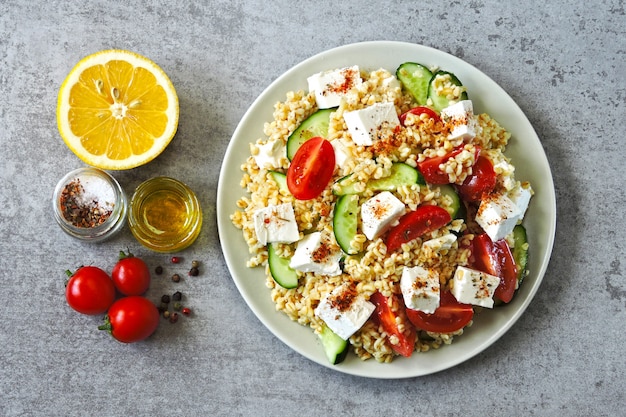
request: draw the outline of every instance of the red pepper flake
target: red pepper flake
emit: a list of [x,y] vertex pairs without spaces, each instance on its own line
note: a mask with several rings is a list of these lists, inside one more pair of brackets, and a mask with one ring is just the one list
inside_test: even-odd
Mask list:
[[74,226],[82,228],[92,228],[102,224],[109,218],[112,213],[112,208],[102,206],[96,198],[90,199],[85,199],[85,189],[78,178],[66,184],[61,193],[59,201],[63,217]]

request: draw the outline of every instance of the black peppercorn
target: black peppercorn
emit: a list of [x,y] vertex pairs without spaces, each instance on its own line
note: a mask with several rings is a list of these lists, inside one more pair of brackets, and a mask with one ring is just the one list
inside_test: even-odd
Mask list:
[[161,297],[161,302],[165,304],[168,304],[170,301],[170,296],[166,294]]
[[198,276],[199,274],[199,269],[196,267],[192,267],[189,272],[189,275],[192,276]]
[[157,275],[161,275],[163,273],[163,269],[162,266],[158,266],[155,268],[155,272]]
[[175,301],[181,301],[182,299],[182,293],[180,291],[176,291],[172,296],[172,299]]

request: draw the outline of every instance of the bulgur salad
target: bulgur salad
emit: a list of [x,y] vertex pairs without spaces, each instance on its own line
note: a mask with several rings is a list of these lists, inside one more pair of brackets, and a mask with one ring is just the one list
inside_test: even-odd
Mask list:
[[356,66],[330,69],[307,78],[308,90],[286,92],[285,100],[275,104],[272,120],[264,124],[264,136],[250,144],[250,154],[243,165],[241,185],[245,190],[230,221],[241,230],[250,253],[247,267],[265,269],[266,285],[277,310],[319,335],[328,360],[336,365],[351,351],[362,360],[373,358],[379,362],[390,362],[399,355],[406,357],[451,343],[471,324],[475,314],[497,314],[497,305],[510,302],[526,273],[528,242],[522,221],[533,192],[529,183],[515,179],[515,168],[504,153],[511,135],[486,113],[474,114],[471,95],[453,73],[407,61],[392,72],[383,68],[370,71]]

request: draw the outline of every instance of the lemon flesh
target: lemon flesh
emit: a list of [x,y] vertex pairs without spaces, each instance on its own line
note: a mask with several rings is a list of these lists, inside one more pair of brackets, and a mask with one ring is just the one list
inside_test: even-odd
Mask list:
[[119,170],[132,168],[145,164],[158,156],[171,141],[177,130],[179,113],[178,98],[172,83],[163,70],[150,60],[133,52],[121,50],[107,50],[90,55],[80,61],[67,76],[60,89],[57,108],[57,121],[60,134],[69,148],[85,163],[103,169]]

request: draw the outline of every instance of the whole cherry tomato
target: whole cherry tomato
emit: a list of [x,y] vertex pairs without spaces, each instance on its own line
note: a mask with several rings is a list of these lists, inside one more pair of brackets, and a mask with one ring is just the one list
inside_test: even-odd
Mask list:
[[321,194],[331,180],[335,167],[335,156],[334,149],[330,142],[321,137],[314,137],[304,142],[296,152],[287,171],[287,186],[294,197],[299,200],[309,200],[315,198]]
[[158,326],[159,320],[159,313],[156,306],[152,302],[146,298],[141,296],[129,296],[117,300],[111,306],[105,319],[105,323],[98,328],[101,330],[106,330],[117,340],[124,343],[134,343],[145,339],[154,333]]
[[149,287],[151,278],[149,269],[145,262],[141,259],[136,257],[131,253],[126,254],[121,250],[119,260],[112,270],[112,279],[115,286],[119,292],[125,295],[141,295],[145,293]]
[[96,315],[105,313],[112,304],[115,297],[115,288],[113,282],[107,273],[101,269],[93,266],[83,266],[74,273],[67,271],[68,276],[70,277],[66,285],[66,289],[65,293],[67,302],[71,308],[80,313],[90,315]]

